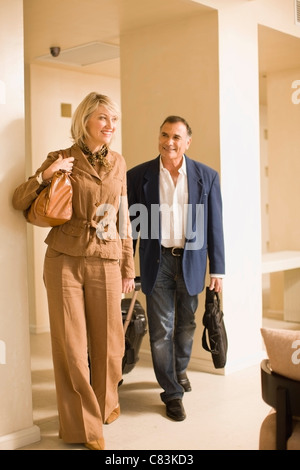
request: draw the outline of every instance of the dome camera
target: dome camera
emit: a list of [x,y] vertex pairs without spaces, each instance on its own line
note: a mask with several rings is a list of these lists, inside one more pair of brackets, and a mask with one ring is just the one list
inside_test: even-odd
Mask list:
[[56,46],[54,47],[50,47],[50,52],[53,57],[58,57],[60,53],[60,49],[61,51],[60,47]]

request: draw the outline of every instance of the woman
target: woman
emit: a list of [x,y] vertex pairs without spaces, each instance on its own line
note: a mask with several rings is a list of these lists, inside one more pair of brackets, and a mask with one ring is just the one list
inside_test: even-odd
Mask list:
[[[121,310],[121,293],[130,293],[134,288],[134,264],[128,212],[126,178],[126,164],[123,157],[109,148],[119,116],[118,107],[107,96],[91,92],[79,105],[72,118],[71,133],[74,144],[68,149],[51,152],[34,175],[16,189],[13,198],[13,204],[16,209],[26,211],[44,185],[49,184],[54,173],[61,168],[71,173],[73,192],[73,215],[69,222],[51,229],[45,241],[47,245],[44,266],[44,280],[47,292],[49,311],[51,339],[59,419],[59,436],[67,443],[84,443],[87,448],[100,451],[105,448],[102,423],[108,424],[117,419],[120,413],[118,398],[118,384],[122,377],[122,359],[124,352],[124,339]],[[118,232],[118,226],[122,226],[122,233]]]

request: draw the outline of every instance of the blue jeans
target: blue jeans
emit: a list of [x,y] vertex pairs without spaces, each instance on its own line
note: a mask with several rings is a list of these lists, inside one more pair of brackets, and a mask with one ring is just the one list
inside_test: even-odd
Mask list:
[[161,262],[155,286],[151,295],[146,296],[147,304],[147,312],[149,332],[153,366],[157,381],[164,391],[161,395],[161,399],[165,403],[172,399],[182,398],[184,390],[177,380],[177,375],[185,372],[189,364],[196,325],[195,320],[195,314],[198,304],[198,295],[192,296],[188,294],[182,274],[182,256],[173,256],[170,251],[163,249]]

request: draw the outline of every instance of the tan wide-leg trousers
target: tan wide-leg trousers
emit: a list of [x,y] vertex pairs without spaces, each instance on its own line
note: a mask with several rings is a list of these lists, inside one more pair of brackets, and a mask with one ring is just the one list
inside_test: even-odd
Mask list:
[[47,291],[49,310],[52,350],[60,428],[58,433],[65,443],[83,443],[92,441],[103,437],[102,425],[118,404],[118,384],[122,377],[122,359],[124,352],[124,339],[121,310],[121,276],[119,262],[115,260],[107,260],[96,257],[75,257],[64,255],[48,247],[44,265],[44,280]]

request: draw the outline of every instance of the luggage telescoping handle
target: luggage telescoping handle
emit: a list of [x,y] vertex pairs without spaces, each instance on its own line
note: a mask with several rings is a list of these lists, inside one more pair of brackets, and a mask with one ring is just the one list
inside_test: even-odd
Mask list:
[[123,325],[124,334],[125,334],[131,320],[132,315],[135,303],[137,298],[138,292],[141,288],[141,283],[140,276],[136,276],[138,277],[135,277],[135,289],[133,293],[131,301],[126,318]]

